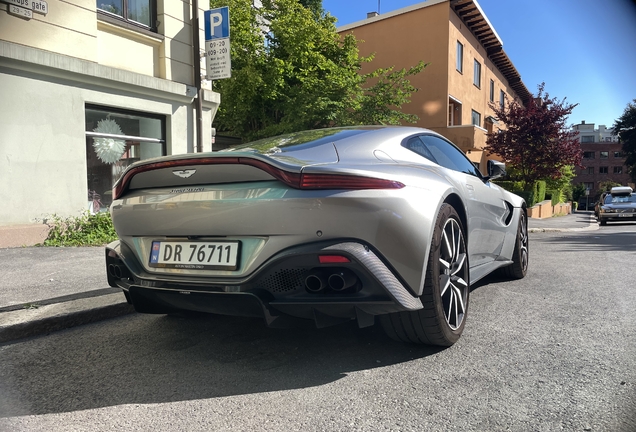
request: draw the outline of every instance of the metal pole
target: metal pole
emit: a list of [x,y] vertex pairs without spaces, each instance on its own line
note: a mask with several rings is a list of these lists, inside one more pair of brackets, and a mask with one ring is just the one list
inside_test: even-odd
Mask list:
[[201,87],[200,56],[199,25],[198,0],[192,0],[192,23],[193,61],[193,65],[194,85],[197,91],[197,95],[194,101],[196,117],[195,123],[196,131],[196,152],[200,153],[203,152],[203,126],[202,107],[203,91]]

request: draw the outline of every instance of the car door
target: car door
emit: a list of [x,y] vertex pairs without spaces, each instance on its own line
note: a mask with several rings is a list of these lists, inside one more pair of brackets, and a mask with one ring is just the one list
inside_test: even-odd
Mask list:
[[430,154],[438,164],[453,171],[453,176],[456,180],[457,187],[462,191],[467,212],[468,226],[466,227],[468,239],[468,249],[471,268],[494,261],[500,254],[506,232],[505,223],[510,211],[503,198],[502,192],[499,187],[484,179],[472,162],[456,146],[442,138],[434,135],[422,135],[418,138],[423,142]]

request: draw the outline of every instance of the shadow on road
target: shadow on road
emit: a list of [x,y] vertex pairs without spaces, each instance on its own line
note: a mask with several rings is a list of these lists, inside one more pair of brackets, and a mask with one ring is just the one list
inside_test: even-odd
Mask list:
[[[558,244],[562,246],[561,252],[601,251],[636,252],[636,232],[619,232],[603,231],[604,227],[600,230],[587,233],[579,233],[571,235],[561,235],[557,236],[551,235],[531,238],[530,248],[534,241]],[[618,223],[612,226],[618,227],[622,225],[630,225]]]
[[215,316],[181,318],[169,316],[133,315],[0,347],[4,364],[0,373],[0,417],[75,411],[128,404],[149,404],[202,399],[320,386],[344,378],[350,372],[372,369],[409,361],[438,353],[442,349],[397,343],[387,338],[379,326],[359,330],[353,323],[318,330],[303,328],[278,330],[266,328],[260,320]]

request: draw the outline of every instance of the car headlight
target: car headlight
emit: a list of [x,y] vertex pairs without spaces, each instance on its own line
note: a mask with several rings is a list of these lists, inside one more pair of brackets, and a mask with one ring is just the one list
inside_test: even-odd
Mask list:
[[607,208],[601,208],[601,212],[608,213],[616,213],[616,210],[615,209]]

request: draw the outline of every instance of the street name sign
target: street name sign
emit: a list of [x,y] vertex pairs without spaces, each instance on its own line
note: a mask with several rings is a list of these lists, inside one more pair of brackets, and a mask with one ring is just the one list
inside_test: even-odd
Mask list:
[[230,37],[229,6],[209,10],[204,12],[205,34],[206,68],[206,78],[210,80],[217,80],[231,77]]
[[[48,3],[43,0],[0,0],[1,1],[15,6],[23,9],[27,9],[37,13],[45,15],[48,14]],[[20,16],[27,17],[27,15],[20,14]]]

